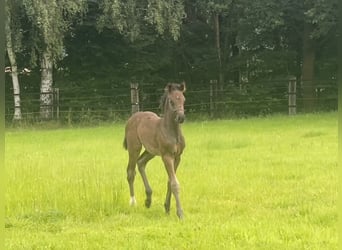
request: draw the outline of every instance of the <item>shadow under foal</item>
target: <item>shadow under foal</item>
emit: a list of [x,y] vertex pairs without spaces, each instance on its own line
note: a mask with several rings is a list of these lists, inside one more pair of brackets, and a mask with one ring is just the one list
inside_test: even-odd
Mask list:
[[[170,207],[171,191],[175,198],[177,210],[177,215],[181,220],[183,217],[183,212],[179,196],[180,188],[179,183],[176,176],[176,172],[181,159],[181,155],[185,147],[185,141],[181,129],[180,124],[184,122],[185,117],[184,110],[184,105],[185,99],[183,94],[186,88],[184,82],[180,84],[170,83],[165,87],[164,94],[161,99],[161,107],[164,115],[161,118],[152,112],[138,112],[133,114],[127,122],[125,129],[125,136],[123,144],[128,151],[129,157],[127,169],[127,179],[129,184],[130,194],[130,204],[133,205],[137,202],[134,195],[134,181],[136,172],[135,169],[137,164],[145,187],[146,194],[145,207],[150,207],[152,199],[152,191],[145,172],[147,162],[157,155],[161,157],[165,166],[168,176],[168,181],[166,197],[164,205],[166,213],[169,213]],[[139,154],[144,146],[144,153]]]

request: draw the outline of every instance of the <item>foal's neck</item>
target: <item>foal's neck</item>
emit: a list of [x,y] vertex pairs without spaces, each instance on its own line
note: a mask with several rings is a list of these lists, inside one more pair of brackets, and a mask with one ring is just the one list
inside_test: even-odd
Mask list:
[[177,121],[176,123],[175,117],[174,117],[171,112],[165,112],[164,116],[162,119],[162,125],[165,130],[165,134],[166,132],[168,136],[176,139],[176,141],[177,143],[180,139],[181,132],[180,125]]

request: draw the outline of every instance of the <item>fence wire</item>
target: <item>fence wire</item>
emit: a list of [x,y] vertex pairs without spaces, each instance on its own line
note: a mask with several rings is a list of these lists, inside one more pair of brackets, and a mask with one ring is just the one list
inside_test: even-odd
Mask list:
[[[214,117],[247,116],[251,116],[278,113],[287,114],[289,105],[288,81],[266,82],[244,84],[227,84],[221,87],[216,85],[204,84],[199,84],[188,87],[185,94],[186,98],[186,102],[185,107],[187,114]],[[77,122],[103,120],[111,120],[126,119],[131,113],[131,99],[130,86],[125,87],[106,88],[59,88],[58,103],[54,102],[52,109],[54,113],[53,117],[62,121],[71,122]],[[315,110],[320,111],[333,110],[337,110],[337,83],[333,81],[324,81],[315,84],[312,98],[315,104]],[[139,84],[139,109],[145,111],[147,110],[159,113],[159,100],[164,90],[160,85],[154,84]],[[21,92],[21,108],[23,120],[39,121],[40,109],[40,104],[39,93],[25,90]],[[9,90],[6,94],[5,106],[6,110],[5,114],[7,122],[12,119],[14,110],[13,96]],[[308,98],[303,98],[303,86],[297,84],[296,100],[297,112],[303,111],[303,107]]]

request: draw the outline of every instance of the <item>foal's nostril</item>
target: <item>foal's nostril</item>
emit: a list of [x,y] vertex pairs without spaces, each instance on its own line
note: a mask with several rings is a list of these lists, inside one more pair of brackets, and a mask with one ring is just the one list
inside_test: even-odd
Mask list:
[[179,123],[183,123],[185,119],[185,115],[178,115],[177,119]]

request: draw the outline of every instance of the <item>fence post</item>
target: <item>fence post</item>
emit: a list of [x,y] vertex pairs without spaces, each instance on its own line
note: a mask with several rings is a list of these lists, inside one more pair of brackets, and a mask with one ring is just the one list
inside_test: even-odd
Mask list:
[[139,110],[139,84],[137,83],[132,83],[130,84],[131,92],[131,110],[132,114],[138,112]]
[[293,76],[289,78],[288,87],[288,99],[289,115],[295,115],[296,113],[296,77]]
[[55,88],[53,89],[54,95],[54,101],[56,108],[56,119],[59,120],[59,88]]
[[[217,88],[217,80],[210,80],[210,117],[213,117],[214,116],[215,104],[216,95],[217,93],[216,94]],[[214,88],[215,90],[215,95],[214,92]]]

